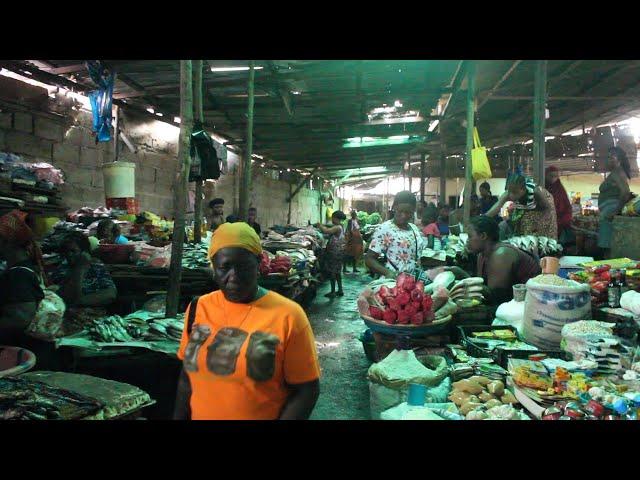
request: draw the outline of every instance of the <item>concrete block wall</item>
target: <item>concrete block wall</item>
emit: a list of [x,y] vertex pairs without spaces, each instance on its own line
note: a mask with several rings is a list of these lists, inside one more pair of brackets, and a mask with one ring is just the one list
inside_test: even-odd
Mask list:
[[[105,205],[104,185],[101,164],[114,161],[113,142],[96,144],[91,129],[92,116],[90,112],[65,108],[64,99],[59,96],[37,111],[22,105],[0,104],[0,150],[21,155],[27,161],[49,163],[63,170],[66,176],[66,183],[61,189],[61,196],[71,211],[85,206],[94,207]],[[132,153],[121,141],[119,160],[136,163],[136,194],[142,210],[149,210],[168,217],[173,217],[173,186],[177,173],[177,154],[179,129],[166,123],[134,117],[122,111],[121,124],[124,132],[137,148],[137,153]],[[258,220],[265,227],[287,224],[288,206],[289,183],[273,179],[254,163],[254,178],[251,205],[258,208]],[[228,157],[229,172],[215,182],[208,182],[205,189],[206,203],[214,197],[223,197],[226,202],[225,214],[237,213],[239,178],[237,169],[240,158],[230,151]],[[295,196],[291,206],[292,223],[303,226],[310,220],[314,223],[320,220],[318,191],[303,189]]]
[[[61,195],[65,204],[72,210],[85,206],[95,207],[105,205],[105,199],[102,164],[113,161],[113,142],[96,144],[91,129],[91,113],[84,111],[74,111],[67,115],[55,115],[45,111],[27,111],[3,107],[0,116],[0,150],[22,155],[27,162],[47,162],[64,171],[67,181],[61,188]],[[172,216],[173,186],[177,164],[176,153],[178,129],[160,122],[128,118],[125,124],[125,132],[139,149],[136,154],[130,152],[123,142],[120,143],[120,160],[136,163],[136,195],[143,210],[150,210],[163,215]]]
[[[265,171],[254,164],[253,175],[253,186],[250,198],[250,205],[257,208],[258,222],[265,228],[275,225],[286,225],[289,211],[289,205],[286,200],[289,194],[289,183],[271,178]],[[205,212],[209,201],[218,197],[225,199],[225,215],[238,214],[238,182],[239,178],[237,168],[239,160],[235,154],[230,153],[228,160],[230,172],[215,182],[207,182],[205,189]],[[291,206],[291,223],[298,226],[305,226],[309,220],[313,223],[320,221],[319,200],[319,192],[303,188],[293,199]]]

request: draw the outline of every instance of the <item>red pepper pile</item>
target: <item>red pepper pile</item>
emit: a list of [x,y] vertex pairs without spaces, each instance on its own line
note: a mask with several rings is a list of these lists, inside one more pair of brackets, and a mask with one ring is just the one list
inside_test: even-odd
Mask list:
[[285,256],[277,256],[271,261],[265,251],[261,256],[261,260],[259,268],[260,273],[264,276],[275,273],[279,273],[287,275],[292,267],[292,262],[290,258]]
[[397,277],[396,286],[391,289],[383,285],[376,294],[376,298],[379,304],[387,306],[384,309],[373,306],[370,307],[370,316],[377,320],[383,320],[389,324],[407,324],[420,325],[426,323],[430,323],[434,321],[433,302],[431,296],[424,293],[424,283],[420,281],[416,281],[412,276],[402,273]]
[[569,278],[580,283],[588,283],[591,288],[592,305],[596,307],[606,304],[608,300],[607,295],[607,291],[609,283],[611,280],[610,265],[603,265],[598,267],[592,267],[580,272],[570,274]]

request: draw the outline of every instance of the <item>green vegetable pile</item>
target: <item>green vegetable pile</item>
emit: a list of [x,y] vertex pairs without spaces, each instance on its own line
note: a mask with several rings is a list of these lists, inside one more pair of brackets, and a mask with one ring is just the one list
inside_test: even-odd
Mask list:
[[357,218],[361,228],[367,225],[376,225],[382,223],[382,219],[381,215],[377,212],[375,212],[370,215],[363,211],[357,211]]

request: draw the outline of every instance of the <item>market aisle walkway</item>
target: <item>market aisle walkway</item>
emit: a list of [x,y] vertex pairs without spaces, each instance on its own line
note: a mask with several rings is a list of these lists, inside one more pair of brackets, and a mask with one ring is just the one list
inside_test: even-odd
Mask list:
[[366,375],[369,365],[359,338],[366,327],[358,313],[356,303],[358,295],[371,280],[368,275],[362,273],[343,275],[345,297],[329,300],[323,296],[330,290],[328,281],[319,289],[317,297],[306,310],[315,335],[322,372],[320,398],[310,419],[316,420],[366,420],[370,419],[368,386]]

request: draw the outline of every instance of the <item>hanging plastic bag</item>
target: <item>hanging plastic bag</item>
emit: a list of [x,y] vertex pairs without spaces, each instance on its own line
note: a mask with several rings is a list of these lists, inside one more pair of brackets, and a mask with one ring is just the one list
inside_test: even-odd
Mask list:
[[96,143],[101,142],[107,142],[111,140],[112,106],[113,89],[115,81],[115,74],[107,72],[105,68],[100,62],[92,61],[86,62],[87,68],[91,77],[94,82],[98,86],[98,90],[92,91],[88,94],[92,110],[93,122],[93,132],[96,133]]
[[474,128],[473,141],[474,139],[474,147],[472,150],[472,174],[474,181],[492,178],[492,174],[486,150],[486,148],[481,145],[479,135],[477,128]]

